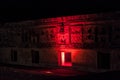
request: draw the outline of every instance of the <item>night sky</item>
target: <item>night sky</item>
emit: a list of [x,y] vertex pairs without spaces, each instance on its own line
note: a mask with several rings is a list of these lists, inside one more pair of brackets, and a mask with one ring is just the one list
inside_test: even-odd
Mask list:
[[119,2],[115,1],[117,0],[110,1],[112,0],[58,0],[54,1],[50,0],[37,0],[39,1],[31,0],[1,0],[0,3],[0,22],[11,22],[24,20],[35,19],[51,17],[62,16],[71,15],[82,14],[95,13],[116,11],[120,11],[120,6]]

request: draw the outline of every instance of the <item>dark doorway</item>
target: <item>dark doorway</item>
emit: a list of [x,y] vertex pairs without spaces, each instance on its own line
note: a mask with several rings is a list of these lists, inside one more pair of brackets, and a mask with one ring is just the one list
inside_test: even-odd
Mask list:
[[17,51],[15,50],[11,50],[11,61],[16,62],[17,60]]
[[63,66],[72,66],[71,56],[71,52],[61,52],[60,55],[60,65]]
[[65,55],[65,60],[66,64],[67,62],[71,62],[71,53],[70,52],[66,52]]
[[32,50],[32,63],[39,63],[39,51],[36,51]]
[[110,69],[110,53],[106,53],[98,52],[97,57],[97,65],[99,69]]

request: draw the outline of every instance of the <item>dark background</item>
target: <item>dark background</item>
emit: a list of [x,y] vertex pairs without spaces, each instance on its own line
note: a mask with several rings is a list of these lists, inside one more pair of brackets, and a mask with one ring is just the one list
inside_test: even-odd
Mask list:
[[45,18],[50,17],[63,16],[70,15],[85,14],[92,13],[109,12],[120,11],[120,6],[118,5],[120,5],[118,1],[116,0],[54,0],[56,1],[48,0],[38,0],[40,1],[32,0],[1,0],[0,3],[0,22],[9,22],[25,20],[34,19]]

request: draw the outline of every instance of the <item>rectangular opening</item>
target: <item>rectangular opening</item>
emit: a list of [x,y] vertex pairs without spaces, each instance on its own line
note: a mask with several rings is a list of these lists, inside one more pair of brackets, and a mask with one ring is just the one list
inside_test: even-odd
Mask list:
[[72,66],[71,56],[71,52],[61,52],[60,55],[60,65],[63,66]]
[[36,51],[32,50],[32,63],[39,63],[39,51]]
[[97,65],[99,69],[110,69],[110,55],[111,54],[107,53],[98,52],[97,57]]
[[11,61],[16,62],[17,60],[17,51],[15,50],[11,50]]

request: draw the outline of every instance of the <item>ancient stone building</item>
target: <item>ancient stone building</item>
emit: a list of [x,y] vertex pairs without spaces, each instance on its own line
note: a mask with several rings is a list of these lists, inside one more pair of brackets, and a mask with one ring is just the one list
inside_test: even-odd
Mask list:
[[66,16],[51,18],[41,19],[25,21],[17,22],[5,23],[0,25],[0,63],[11,64],[28,66],[47,67],[61,67],[72,68],[82,70],[97,72],[101,71],[116,70],[120,70],[120,12],[113,12],[109,13],[88,14],[80,15]]

